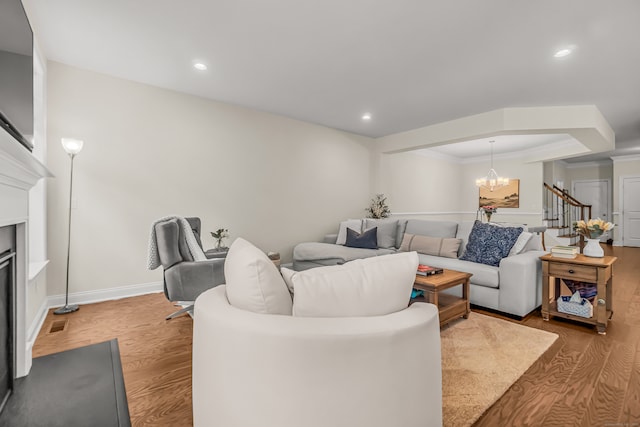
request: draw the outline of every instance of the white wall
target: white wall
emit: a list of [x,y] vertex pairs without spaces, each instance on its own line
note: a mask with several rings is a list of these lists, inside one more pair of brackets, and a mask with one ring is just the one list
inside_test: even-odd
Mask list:
[[[462,163],[446,159],[440,156],[431,156],[409,152],[394,154],[382,154],[380,190],[388,194],[392,212],[403,213],[408,217],[427,217],[433,219],[456,219],[471,220],[475,219],[479,204],[479,191],[475,184],[475,179],[486,175],[490,167],[490,160],[484,160]],[[542,196],[543,162],[528,163],[523,157],[495,157],[493,166],[501,175],[520,180],[520,208],[499,208],[492,221],[522,223],[530,225],[540,225],[542,220]]]
[[371,195],[372,167],[369,147],[371,139],[270,114],[217,102],[82,70],[50,61],[48,67],[48,165],[58,178],[48,182],[49,267],[47,278],[50,295],[62,294],[64,290],[69,174],[69,159],[59,145],[60,137],[73,137],[85,140],[85,147],[75,160],[73,223],[71,249],[70,293],[161,281],[161,271],[146,271],[147,245],[152,220],[169,214],[201,216],[205,249],[215,244],[208,232],[221,227],[229,228],[232,239],[242,235],[265,251],[280,251],[284,261],[291,259],[292,247],[299,242],[320,239],[326,232],[335,232],[339,221],[347,217],[361,217]]

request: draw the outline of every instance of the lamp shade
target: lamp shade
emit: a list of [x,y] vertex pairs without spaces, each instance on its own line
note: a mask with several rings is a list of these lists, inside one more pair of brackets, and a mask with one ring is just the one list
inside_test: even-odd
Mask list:
[[71,155],[75,155],[79,153],[82,149],[83,145],[83,141],[81,140],[69,138],[61,138],[61,142],[64,149],[67,153]]

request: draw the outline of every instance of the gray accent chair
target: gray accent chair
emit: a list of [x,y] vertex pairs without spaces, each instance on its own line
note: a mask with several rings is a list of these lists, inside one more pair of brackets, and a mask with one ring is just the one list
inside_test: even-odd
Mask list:
[[[164,293],[168,300],[172,302],[192,303],[202,292],[219,285],[225,283],[224,270],[224,258],[209,259],[195,262],[187,246],[185,237],[177,221],[173,219],[156,224],[155,229],[159,257],[163,268],[164,286]],[[201,222],[196,216],[187,218],[198,243],[202,247],[200,236]],[[190,305],[166,317],[167,321],[181,314],[193,311],[193,304]]]

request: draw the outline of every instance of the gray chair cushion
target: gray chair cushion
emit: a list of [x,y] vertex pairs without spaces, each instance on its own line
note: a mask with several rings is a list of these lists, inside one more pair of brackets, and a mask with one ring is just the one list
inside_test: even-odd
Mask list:
[[427,236],[449,238],[456,237],[456,234],[458,223],[449,221],[441,221],[419,220],[412,219],[408,220],[405,232],[410,234],[414,234]]
[[163,222],[155,225],[155,229],[158,252],[162,266],[165,269],[169,268],[177,263],[182,262],[183,258],[179,250],[178,245],[180,234],[179,229],[179,225],[176,219]]

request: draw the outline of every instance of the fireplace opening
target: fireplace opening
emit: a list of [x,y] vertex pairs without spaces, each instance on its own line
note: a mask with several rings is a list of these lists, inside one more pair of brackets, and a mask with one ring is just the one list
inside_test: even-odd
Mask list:
[[0,413],[3,410],[13,390],[15,372],[14,355],[14,289],[16,277],[15,266],[15,258],[16,254],[15,249],[16,244],[15,233],[15,226],[9,226],[0,228]]

